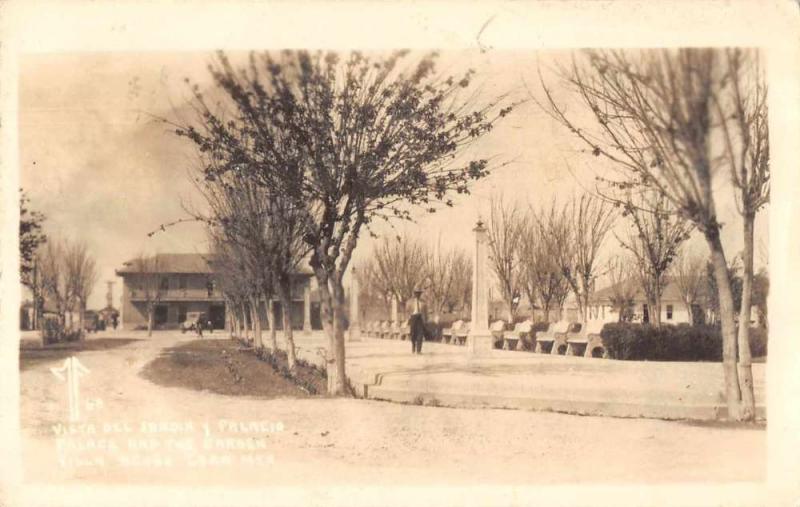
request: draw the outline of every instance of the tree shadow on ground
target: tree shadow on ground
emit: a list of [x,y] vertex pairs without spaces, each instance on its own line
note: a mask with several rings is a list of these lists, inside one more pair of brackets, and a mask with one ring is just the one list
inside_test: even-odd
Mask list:
[[69,357],[79,352],[84,352],[106,350],[124,346],[134,342],[141,341],[140,339],[124,338],[99,338],[73,342],[64,342],[35,348],[21,347],[19,360],[20,370],[26,370],[44,363],[53,362]]

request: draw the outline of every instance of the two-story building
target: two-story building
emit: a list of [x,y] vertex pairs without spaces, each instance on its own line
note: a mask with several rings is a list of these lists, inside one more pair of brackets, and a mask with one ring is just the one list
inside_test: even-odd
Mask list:
[[[189,312],[204,312],[215,329],[224,329],[229,318],[225,299],[218,286],[213,256],[202,254],[157,254],[155,262],[147,263],[158,268],[154,271],[143,272],[138,267],[142,264],[132,260],[124,263],[121,269],[115,271],[123,280],[123,286],[120,322],[122,329],[146,328],[147,324],[147,299],[155,301],[154,324],[155,329],[178,329]],[[310,271],[300,271],[293,275],[291,319],[293,329],[319,329],[319,306],[316,291],[312,294],[312,275]],[[282,328],[281,309],[279,302],[273,302],[272,306],[278,330]],[[153,277],[157,278],[157,291],[147,289],[154,286]],[[145,279],[152,281],[146,284]]]

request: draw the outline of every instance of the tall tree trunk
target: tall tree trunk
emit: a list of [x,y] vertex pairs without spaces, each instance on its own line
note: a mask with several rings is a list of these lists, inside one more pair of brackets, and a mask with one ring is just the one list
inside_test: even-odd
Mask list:
[[291,318],[291,301],[286,290],[284,289],[279,289],[279,293],[278,295],[283,309],[282,313],[283,331],[284,339],[286,343],[287,361],[289,370],[293,371],[295,369],[296,361],[296,353],[295,344],[293,338],[293,332]]
[[286,343],[287,361],[289,370],[294,371],[296,364],[296,353],[295,344],[293,338],[293,333],[291,315],[292,302],[291,301],[291,280],[288,275],[284,275],[279,281],[277,288],[278,296],[282,306],[283,328],[284,339]]
[[260,305],[259,298],[251,296],[249,299],[250,301],[251,318],[253,325],[253,329],[254,335],[253,342],[255,349],[260,350],[263,346],[261,324],[261,319],[259,313],[259,307]]
[[344,304],[343,289],[339,283],[337,288],[337,283],[329,278],[322,268],[316,268],[315,273],[317,277],[320,295],[321,315],[323,327],[328,337],[328,349],[326,359],[326,366],[328,394],[333,395],[346,395],[344,333],[342,325],[344,314]]
[[740,398],[741,394],[737,370],[737,349],[736,334],[734,322],[734,308],[732,291],[729,277],[728,268],[718,230],[714,230],[706,233],[706,239],[710,250],[714,277],[717,285],[719,305],[719,313],[718,317],[721,323],[723,347],[723,365],[727,407],[729,417],[736,420],[740,420]]
[[741,420],[753,420],[755,416],[755,406],[750,344],[749,339],[750,319],[752,296],[754,224],[755,216],[751,214],[745,214],[743,226],[744,239],[742,286],[741,306],[739,316],[738,341],[738,371],[742,402]]
[[246,305],[246,302],[242,301],[239,305],[239,309],[238,310],[241,317],[241,324],[242,328],[241,337],[246,340],[250,340],[250,333],[249,331],[250,327]]
[[150,305],[147,310],[148,314],[148,326],[147,324],[148,337],[152,336],[153,325],[154,321],[154,306]]
[[661,306],[660,299],[657,294],[655,294],[649,299],[648,303],[650,306],[650,324],[656,327],[661,327]]
[[266,302],[267,307],[265,312],[269,315],[270,323],[270,340],[273,350],[278,350],[277,333],[277,318],[275,314],[273,300],[269,298]]
[[511,323],[514,321],[513,301],[509,300],[506,303],[506,322]]
[[79,310],[79,336],[82,340],[84,336],[84,317],[85,309],[84,311],[85,306],[83,301],[80,299],[78,304]]

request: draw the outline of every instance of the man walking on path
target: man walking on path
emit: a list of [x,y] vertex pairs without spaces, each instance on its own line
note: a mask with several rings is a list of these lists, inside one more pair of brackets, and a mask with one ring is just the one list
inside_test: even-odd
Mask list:
[[409,320],[409,329],[412,346],[412,354],[421,354],[422,343],[427,333],[425,325],[425,315],[422,303],[420,299],[422,291],[418,289],[414,291],[413,308]]

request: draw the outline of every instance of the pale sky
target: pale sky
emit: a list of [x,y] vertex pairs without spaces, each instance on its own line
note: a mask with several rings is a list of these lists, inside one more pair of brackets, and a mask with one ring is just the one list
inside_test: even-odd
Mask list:
[[[205,234],[199,224],[180,224],[150,238],[146,234],[165,223],[188,217],[181,204],[199,206],[190,178],[193,150],[186,140],[177,137],[150,115],[172,118],[188,99],[185,76],[202,85],[208,83],[207,66],[211,53],[124,53],[31,54],[21,59],[19,128],[20,142],[20,182],[31,199],[31,207],[46,214],[45,231],[49,236],[86,240],[99,265],[101,278],[89,301],[90,309],[105,306],[106,280],[116,280],[114,306],[119,306],[121,280],[114,276],[114,269],[139,253],[206,252]],[[473,195],[456,199],[457,206],[432,215],[420,213],[416,224],[399,226],[400,232],[470,247],[471,230],[479,213],[486,217],[490,195],[500,195],[523,204],[548,203],[554,195],[562,199],[593,185],[594,174],[605,172],[598,159],[576,150],[581,147],[563,127],[559,126],[530,102],[521,105],[489,134],[470,149],[475,156],[511,162],[473,186]],[[492,51],[484,53],[472,51],[443,51],[438,71],[458,75],[471,66],[486,98],[509,92],[512,99],[526,99],[525,82],[534,93],[539,93],[537,65],[541,64],[546,81],[557,84],[548,67],[569,53],[522,51]],[[728,257],[732,257],[741,249],[740,226],[732,200],[719,200],[718,205]],[[756,224],[756,261],[760,264],[758,244],[767,242],[767,213],[763,211]],[[368,256],[373,241],[364,234],[354,257],[354,263]],[[616,247],[616,240],[609,235],[608,249]]]

